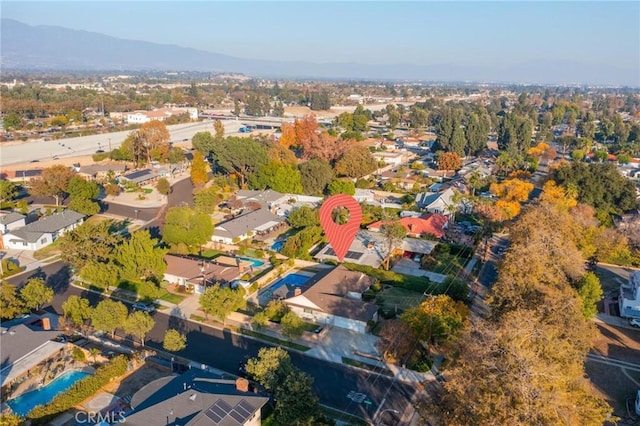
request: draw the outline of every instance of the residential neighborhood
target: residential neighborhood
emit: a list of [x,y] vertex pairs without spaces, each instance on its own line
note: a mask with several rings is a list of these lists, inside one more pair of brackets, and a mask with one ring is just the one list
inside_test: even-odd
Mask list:
[[[8,67],[0,78],[3,106],[0,121],[0,424],[264,425],[477,425],[638,424],[640,417],[640,92],[634,85],[538,82],[534,80],[468,79],[438,80],[429,77],[440,69],[421,65],[424,78],[406,79],[401,76],[414,70],[409,61],[386,78],[336,77],[332,61],[314,63],[318,75],[285,77],[306,67],[305,60],[290,59],[286,73],[268,71],[281,62],[276,57],[249,68],[251,49],[267,49],[264,41],[245,46],[247,53],[218,57],[220,68],[190,66],[195,50],[208,65],[207,51],[121,38],[122,66],[105,68],[113,59],[106,47],[104,63],[86,68],[92,54],[81,49],[69,69]],[[61,27],[33,26],[3,18],[3,26],[30,34],[54,34]],[[36,61],[40,52],[24,59],[10,44],[8,60]],[[95,49],[111,45],[113,37],[89,32],[85,37],[103,37]],[[58,40],[81,39],[76,30],[65,29]],[[141,55],[151,68],[125,67]],[[386,45],[364,26],[362,32],[381,48]],[[390,4],[379,4],[392,17],[400,16]],[[162,65],[181,57],[185,68]],[[386,68],[370,64],[371,77]],[[360,70],[357,61],[345,69]]]

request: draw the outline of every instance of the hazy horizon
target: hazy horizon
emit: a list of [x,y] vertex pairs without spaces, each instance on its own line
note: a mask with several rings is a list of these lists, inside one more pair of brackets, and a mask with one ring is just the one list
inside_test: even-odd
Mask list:
[[[32,25],[47,25],[94,32],[118,38],[174,45],[254,60],[305,62],[324,64],[349,63],[384,65],[408,64],[425,66],[446,64],[485,71],[507,69],[528,64],[569,64],[602,67],[602,81],[615,80],[614,68],[640,76],[640,2],[376,2],[194,2],[144,1],[122,2],[76,1],[50,2],[6,1],[1,3],[2,17]],[[553,81],[554,71],[539,65],[539,79]],[[612,68],[610,75],[606,75],[608,66]]]

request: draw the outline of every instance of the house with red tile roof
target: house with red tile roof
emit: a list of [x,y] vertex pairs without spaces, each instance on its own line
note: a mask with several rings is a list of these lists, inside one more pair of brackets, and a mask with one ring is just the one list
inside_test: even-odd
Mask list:
[[[400,219],[399,221],[405,228],[409,237],[419,238],[428,235],[432,235],[437,238],[443,238],[448,223],[448,219],[446,216],[438,214],[431,214],[431,215],[419,217],[405,217]],[[381,228],[384,223],[382,220],[371,224],[367,228],[369,231],[380,232]]]

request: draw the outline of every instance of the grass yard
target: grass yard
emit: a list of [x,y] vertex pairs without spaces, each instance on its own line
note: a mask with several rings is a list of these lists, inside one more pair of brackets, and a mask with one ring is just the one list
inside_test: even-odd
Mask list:
[[176,304],[176,305],[182,302],[185,298],[185,296],[180,295],[172,293],[169,292],[165,290],[161,290],[161,294],[158,297],[158,299],[171,303]]
[[38,260],[42,260],[54,255],[59,255],[60,253],[59,245],[60,239],[56,239],[53,243],[34,252],[34,258]]
[[386,309],[397,309],[401,311],[405,311],[409,308],[419,305],[424,299],[424,295],[421,293],[397,287],[390,287],[392,288],[385,289],[377,299],[378,300],[382,300],[382,307]]

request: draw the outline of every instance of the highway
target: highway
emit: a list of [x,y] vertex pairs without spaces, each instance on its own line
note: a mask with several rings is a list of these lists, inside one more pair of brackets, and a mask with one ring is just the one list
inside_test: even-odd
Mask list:
[[[54,157],[63,158],[68,158],[94,154],[98,150],[108,151],[119,147],[131,131],[121,131],[117,132],[46,141],[40,140],[21,142],[9,142],[0,144],[0,167],[5,167],[11,165],[25,163],[36,160],[49,160]],[[181,142],[186,139],[190,140],[196,132],[209,131],[213,132],[213,121],[200,122],[180,124],[167,126],[170,132],[172,142]],[[242,121],[228,120],[222,120],[225,127],[225,135],[247,135],[247,133],[238,133],[238,129],[243,126]]]
[[[337,409],[365,418],[372,416],[379,404],[384,400],[384,408],[397,410],[404,415],[413,411],[410,402],[417,391],[416,386],[403,383],[386,376],[378,376],[363,370],[355,369],[307,356],[292,350],[290,354],[294,364],[314,378],[314,390],[322,403]],[[189,321],[159,312],[153,314],[156,324],[147,337],[147,346],[161,349],[162,339],[167,328],[177,328],[187,335],[187,348],[179,353],[180,356],[229,372],[236,373],[239,363],[257,355],[259,348],[270,345],[256,340]],[[54,301],[44,309],[62,314],[61,304],[72,294],[87,298],[94,307],[103,296],[71,286],[69,269],[61,260],[43,267],[39,270],[9,278],[7,281],[17,286],[23,285],[30,276],[37,275],[46,279],[47,284],[55,290]],[[364,396],[364,400],[348,398],[350,394]],[[395,418],[393,424],[399,424],[399,419]]]

